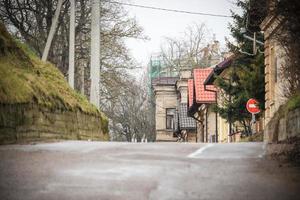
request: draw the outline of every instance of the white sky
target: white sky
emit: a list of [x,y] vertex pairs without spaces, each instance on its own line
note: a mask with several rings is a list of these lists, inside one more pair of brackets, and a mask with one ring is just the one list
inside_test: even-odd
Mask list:
[[[139,25],[143,27],[145,35],[151,39],[146,41],[133,39],[126,40],[126,44],[131,51],[132,55],[141,66],[145,68],[152,53],[158,52],[165,36],[172,37],[181,37],[186,27],[195,23],[205,23],[211,34],[215,34],[217,39],[221,43],[221,47],[225,45],[225,36],[230,37],[230,32],[228,28],[228,23],[231,22],[231,18],[214,17],[208,16],[179,13],[162,11],[128,6],[124,6],[126,10],[128,10],[130,16],[136,17]],[[150,0],[131,0],[129,3],[141,5],[188,11],[226,15],[230,15],[230,9],[236,11],[238,8],[233,3],[234,0]],[[136,73],[140,74],[141,70]]]

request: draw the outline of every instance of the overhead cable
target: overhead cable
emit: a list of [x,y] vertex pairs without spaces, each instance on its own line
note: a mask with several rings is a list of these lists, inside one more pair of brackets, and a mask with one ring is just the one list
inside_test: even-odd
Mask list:
[[126,3],[114,1],[107,1],[110,3],[118,4],[128,6],[143,8],[148,9],[164,11],[170,12],[174,12],[188,14],[198,15],[202,15],[216,17],[231,18],[231,16],[227,15],[216,14],[210,13],[196,12],[181,10],[172,9],[164,8],[149,6],[142,5],[136,4]]

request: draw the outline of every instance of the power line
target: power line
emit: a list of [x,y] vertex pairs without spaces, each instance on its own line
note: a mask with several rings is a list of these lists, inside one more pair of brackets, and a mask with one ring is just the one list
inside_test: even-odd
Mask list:
[[183,13],[185,14],[202,15],[216,17],[231,18],[231,16],[227,15],[215,14],[209,13],[197,12],[193,12],[189,11],[179,10],[164,8],[149,6],[134,4],[120,2],[112,1],[108,1],[108,2],[117,4],[129,6],[142,8],[156,10],[171,12]]

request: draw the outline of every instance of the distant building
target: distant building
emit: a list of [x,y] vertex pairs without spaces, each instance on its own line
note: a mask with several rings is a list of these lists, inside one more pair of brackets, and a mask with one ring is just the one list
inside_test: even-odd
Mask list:
[[187,141],[192,142],[197,142],[196,129],[196,124],[195,120],[187,115],[187,81],[190,75],[190,70],[182,70],[180,73],[180,77],[160,77],[153,80],[152,83],[155,98],[156,110],[155,115],[156,113],[156,141],[177,141],[177,134],[184,130],[188,131],[187,132]]
[[189,86],[188,84],[189,98],[188,109],[189,115],[193,117],[197,120],[198,124],[197,134],[200,142],[217,142],[217,131],[218,129],[216,119],[217,121],[217,115],[212,108],[212,104],[216,103],[216,89],[214,86],[210,86],[207,88],[205,88],[204,83],[210,73],[212,72],[213,68],[208,68],[204,69],[193,69],[193,79],[188,80]]
[[[218,132],[217,131],[218,138],[218,142],[238,142],[240,138],[240,133],[237,128],[238,124],[237,123],[233,124],[228,123],[227,120],[218,115],[217,116],[216,121],[217,125],[216,125]],[[209,74],[204,82],[204,87],[209,87],[207,86],[215,85],[215,81],[217,76],[225,79],[229,79],[229,73],[231,65],[233,60],[233,56],[232,55],[228,55],[228,57],[221,62],[217,64]],[[218,106],[222,106],[226,100],[225,99],[225,98],[229,98],[220,87],[215,86],[217,98],[216,99],[216,103]]]
[[176,81],[179,79],[176,77],[160,77],[153,79],[152,84],[153,89],[155,98],[155,113],[156,135],[156,141],[175,141],[175,138],[173,136],[175,125],[175,116],[177,104],[177,100]]
[[[205,104],[203,112],[207,112],[206,121],[206,125],[201,122],[197,123],[198,118],[188,114],[189,109],[188,104],[188,83],[194,76],[193,72],[194,66],[188,66],[177,69],[171,67],[167,67],[164,63],[162,58],[159,54],[151,57],[149,65],[149,74],[151,81],[151,85],[155,103],[156,141],[176,141],[177,137],[180,132],[187,132],[187,140],[190,142],[212,142],[216,140],[215,136],[216,128],[215,114],[213,114],[211,107]],[[219,42],[214,40],[211,44],[201,50],[203,54],[198,67],[203,68],[207,68],[207,66],[213,66],[220,62],[221,58],[221,54],[219,50]],[[198,130],[203,130],[206,129],[205,136]]]
[[191,142],[199,142],[199,138],[197,137],[196,126],[196,121],[192,117],[188,116],[188,106],[187,108],[188,102],[188,81],[191,76],[191,69],[189,68],[185,68],[180,71],[180,75],[179,79],[176,83],[176,90],[178,91],[178,95],[177,116],[177,123],[175,123],[179,126],[175,127],[176,134],[177,133],[179,133],[184,130],[187,131],[187,140]]

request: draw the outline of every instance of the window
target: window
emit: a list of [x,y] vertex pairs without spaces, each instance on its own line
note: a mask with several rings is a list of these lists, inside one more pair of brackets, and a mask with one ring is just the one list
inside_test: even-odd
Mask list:
[[175,108],[167,108],[166,111],[166,129],[174,129],[174,120],[175,112]]

